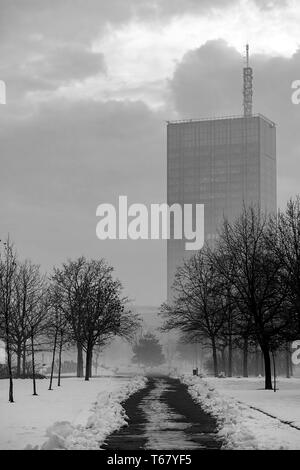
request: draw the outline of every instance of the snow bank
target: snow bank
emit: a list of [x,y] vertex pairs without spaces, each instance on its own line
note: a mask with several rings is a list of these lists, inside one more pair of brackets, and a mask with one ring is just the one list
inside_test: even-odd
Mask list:
[[126,400],[129,396],[145,386],[147,379],[144,377],[135,377],[125,386],[119,390],[115,390],[109,393],[103,391],[98,394],[96,401],[91,409],[85,425],[81,424],[74,425],[67,421],[55,422],[47,431],[48,440],[41,447],[42,450],[78,450],[82,449],[93,450],[99,450],[101,445],[109,434],[127,424],[127,417],[121,403]]
[[291,423],[296,427],[300,427],[300,378],[291,378],[279,377],[277,380],[277,392],[264,390],[264,378],[254,377],[242,378],[233,377],[231,378],[227,377],[222,379],[211,377],[205,377],[206,381],[215,388],[223,395],[233,398],[277,418],[282,421]]
[[91,414],[91,408],[101,394],[103,404],[111,393],[117,394],[126,387],[132,381],[133,376],[108,376],[94,378],[87,382],[80,378],[73,377],[63,378],[61,387],[56,387],[55,379],[52,392],[48,390],[49,380],[37,380],[38,396],[32,396],[32,380],[14,379],[15,404],[8,403],[8,381],[4,379],[0,380],[0,414],[1,418],[0,433],[0,450],[18,450],[26,448],[30,444],[31,448],[41,448],[47,438],[46,431],[56,422],[63,422],[67,432],[68,426],[85,426]]
[[216,418],[218,425],[218,435],[223,441],[223,449],[283,449],[300,449],[300,431],[282,423],[277,419],[272,418],[258,411],[252,409],[248,405],[228,396],[223,396],[221,390],[217,391],[214,386],[207,381],[198,377],[183,376],[179,379],[188,386],[188,390],[195,401],[201,405],[204,410],[212,415]]

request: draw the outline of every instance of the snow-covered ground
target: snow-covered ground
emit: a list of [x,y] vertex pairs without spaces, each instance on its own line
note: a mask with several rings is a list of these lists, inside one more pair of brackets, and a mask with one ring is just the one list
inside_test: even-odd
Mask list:
[[86,383],[83,379],[71,378],[64,379],[60,388],[54,387],[53,391],[48,391],[49,380],[39,380],[37,384],[39,397],[32,396],[32,384],[30,380],[14,380],[15,396],[15,403],[9,404],[7,398],[8,384],[6,380],[0,380],[0,414],[1,418],[0,431],[0,449],[42,448],[46,449],[63,448],[98,448],[108,434],[125,423],[124,409],[119,404],[132,393],[144,386],[146,380],[142,377],[106,377],[104,378],[95,378]]
[[300,428],[300,378],[279,378],[277,385],[278,389],[276,392],[264,390],[264,379],[260,378],[224,378],[226,379],[208,378],[209,383],[225,395],[231,397],[265,412],[280,419],[291,423]]
[[[300,426],[300,379],[280,379],[278,385],[280,389],[276,392],[264,390],[264,380],[256,378],[240,379],[228,379],[202,378],[188,376],[184,376],[180,379],[189,386],[189,391],[195,400],[201,404],[203,408],[217,418],[219,429],[219,434],[224,440],[224,448],[245,449],[300,449],[300,431],[281,421],[286,421],[296,426]],[[275,419],[269,416],[263,413],[271,414]]]

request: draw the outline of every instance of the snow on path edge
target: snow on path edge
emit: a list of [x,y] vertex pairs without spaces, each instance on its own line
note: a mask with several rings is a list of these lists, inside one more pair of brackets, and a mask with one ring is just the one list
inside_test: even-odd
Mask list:
[[218,431],[217,435],[223,440],[222,449],[261,450],[281,450],[300,449],[300,431],[292,428],[276,419],[265,415],[247,405],[232,398],[222,396],[214,387],[203,379],[198,377],[184,375],[177,377],[182,383],[188,386],[188,390],[195,402],[200,404],[203,410],[215,417],[217,421]]
[[[136,376],[127,384],[119,390],[112,391],[108,394],[101,392],[98,395],[96,400],[91,409],[91,413],[87,420],[86,425],[75,425],[67,421],[56,422],[52,426],[48,428],[46,434],[48,438],[41,447],[40,450],[101,450],[101,446],[105,440],[107,436],[121,427],[128,424],[127,422],[128,418],[121,404],[132,394],[145,387],[147,380],[145,376]],[[31,448],[28,445],[27,449]]]

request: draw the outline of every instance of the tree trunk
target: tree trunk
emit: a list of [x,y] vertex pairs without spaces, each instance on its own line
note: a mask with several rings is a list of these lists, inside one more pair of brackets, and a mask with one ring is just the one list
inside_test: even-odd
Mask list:
[[246,338],[244,339],[243,348],[243,377],[248,377],[248,338]]
[[233,353],[232,342],[232,337],[230,333],[229,337],[228,352],[228,377],[232,377],[232,357]]
[[83,352],[81,344],[78,341],[77,346],[77,377],[83,377]]
[[272,384],[271,362],[270,357],[270,353],[268,347],[264,345],[262,348],[262,351],[264,360],[265,380],[265,389],[267,390],[271,390],[273,389]]
[[290,378],[291,377],[290,370],[290,346],[288,342],[287,341],[285,350],[286,368],[286,378]]
[[22,346],[21,342],[18,342],[17,349],[17,367],[16,374],[17,378],[20,378],[21,376],[21,371],[22,353]]
[[93,359],[93,352],[91,349],[90,358],[89,365],[90,369],[89,370],[89,376],[91,379],[93,375],[92,371]]
[[225,376],[226,374],[226,359],[225,348],[222,348],[221,353],[222,364],[222,368]]
[[58,333],[57,330],[55,333],[53,349],[52,359],[51,370],[50,381],[48,390],[52,390],[53,375],[54,371],[55,357],[57,341],[57,337]]
[[276,361],[275,354],[272,350],[273,365],[273,369],[274,385],[274,392],[276,392]]
[[260,353],[260,363],[261,375],[264,376],[265,376],[264,363],[264,356],[261,350]]
[[92,348],[91,346],[87,346],[86,355],[86,364],[85,377],[85,381],[89,381],[91,370],[92,352]]
[[61,368],[62,360],[61,362],[62,356],[63,338],[63,333],[61,333],[61,335],[59,347],[59,353],[58,376],[58,381],[57,385],[60,386],[61,384]]
[[7,362],[7,363],[9,379],[9,401],[10,403],[14,403],[13,390],[13,376],[12,371],[11,352],[10,347],[9,332],[8,319],[6,314],[5,316],[5,321],[6,341]]
[[26,339],[23,344],[22,353],[22,373],[24,379],[26,376]]
[[33,389],[33,395],[36,396],[38,395],[36,389],[36,384],[35,367],[35,363],[34,346],[34,339],[33,330],[31,333],[31,347],[32,365],[32,371]]
[[259,371],[259,351],[257,343],[255,346],[255,375],[258,376],[260,372]]
[[7,360],[9,379],[9,401],[10,403],[14,403],[13,388],[13,377],[12,373],[11,356],[10,347],[8,343],[7,344]]
[[94,368],[95,372],[95,376],[97,376],[98,368],[99,353],[97,351],[95,362],[94,366],[95,364],[95,370]]
[[218,372],[218,363],[217,352],[216,345],[214,340],[212,340],[213,359],[214,372],[214,376],[217,377],[218,377],[219,373]]
[[292,356],[293,355],[289,354],[289,364],[290,376],[293,377],[294,373],[293,367]]

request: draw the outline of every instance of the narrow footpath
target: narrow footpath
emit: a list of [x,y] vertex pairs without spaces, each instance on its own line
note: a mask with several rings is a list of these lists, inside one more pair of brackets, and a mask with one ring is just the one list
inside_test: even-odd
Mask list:
[[188,392],[186,386],[176,379],[163,376],[154,376],[149,378],[148,382],[145,388],[132,395],[123,405],[129,420],[128,425],[113,433],[108,437],[103,447],[105,449],[111,450],[166,449],[170,450],[199,449],[220,449],[222,441],[216,437],[217,427],[215,419],[202,410],[201,406],[194,402]]

